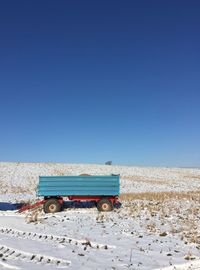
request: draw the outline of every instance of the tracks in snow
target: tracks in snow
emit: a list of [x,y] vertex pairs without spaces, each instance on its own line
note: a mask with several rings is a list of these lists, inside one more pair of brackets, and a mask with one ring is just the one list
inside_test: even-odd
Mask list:
[[70,245],[68,244],[84,247],[86,250],[89,246],[89,248],[102,249],[107,249],[112,248],[110,249],[117,248],[114,246],[101,244],[93,242],[91,242],[88,240],[79,240],[75,239],[65,236],[60,236],[31,232],[22,231],[14,229],[8,228],[0,228],[0,233],[14,237],[18,238],[27,239],[45,242],[51,242],[64,245]]
[[[34,241],[40,241],[44,243],[46,242],[53,243],[58,245],[69,246],[69,245],[73,247],[76,246],[85,250],[88,248],[107,250],[105,249],[115,248],[115,246],[106,245],[100,244],[93,242],[88,241],[90,240],[79,240],[67,237],[68,236],[61,236],[45,234],[32,232],[23,231],[10,228],[0,228],[0,234],[18,239],[26,239]],[[0,244],[0,262],[4,263],[7,260],[21,260],[29,263],[39,263],[51,266],[55,266],[61,268],[65,268],[71,264],[71,261],[50,256],[46,255],[33,253],[9,247],[9,246]]]
[[4,260],[22,260],[28,262],[39,263],[57,266],[57,267],[61,267],[63,268],[70,265],[71,263],[71,261],[66,260],[53,257],[40,254],[31,253],[22,251],[17,249],[11,248],[5,245],[0,245],[0,258]]

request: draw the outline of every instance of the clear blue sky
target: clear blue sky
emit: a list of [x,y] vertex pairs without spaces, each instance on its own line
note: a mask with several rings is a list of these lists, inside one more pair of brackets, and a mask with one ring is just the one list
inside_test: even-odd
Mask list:
[[0,2],[0,161],[30,161],[100,163],[111,160],[116,164],[146,165],[153,166],[200,166],[200,1],[169,0],[111,1],[10,1]]

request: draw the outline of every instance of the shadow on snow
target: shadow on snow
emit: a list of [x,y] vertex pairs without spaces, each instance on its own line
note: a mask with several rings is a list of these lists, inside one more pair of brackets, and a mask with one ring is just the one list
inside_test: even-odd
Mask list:
[[20,209],[23,205],[23,203],[12,203],[4,202],[0,202],[0,211],[12,211]]
[[[64,209],[71,208],[91,208],[96,207],[96,203],[92,201],[79,202],[77,201],[64,201],[63,207]],[[118,208],[117,209],[121,207],[121,203],[119,202],[116,204],[114,204],[114,208]]]
[[[91,201],[82,202],[72,201],[64,201],[63,207],[64,209],[71,208],[91,208],[96,207],[96,203]],[[0,211],[12,211],[19,210],[23,205],[24,207],[24,203],[16,203],[0,202]],[[121,207],[121,203],[119,202],[113,206],[115,207],[113,208],[119,208]]]

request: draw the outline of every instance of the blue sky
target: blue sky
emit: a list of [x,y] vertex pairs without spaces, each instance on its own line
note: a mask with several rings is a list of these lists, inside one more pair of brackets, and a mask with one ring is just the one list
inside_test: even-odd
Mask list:
[[116,164],[123,164],[147,166],[200,166],[200,46],[200,2],[179,0],[157,1],[46,1],[9,1],[0,2],[0,161],[6,161],[92,163],[103,163],[110,159]]

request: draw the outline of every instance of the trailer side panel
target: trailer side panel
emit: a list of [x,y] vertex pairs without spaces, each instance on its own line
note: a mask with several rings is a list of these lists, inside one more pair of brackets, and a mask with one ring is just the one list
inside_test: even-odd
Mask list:
[[119,189],[120,183],[119,185],[120,178],[119,180],[119,175],[111,175],[109,176],[40,176],[37,195],[40,196],[74,196],[119,196]]

